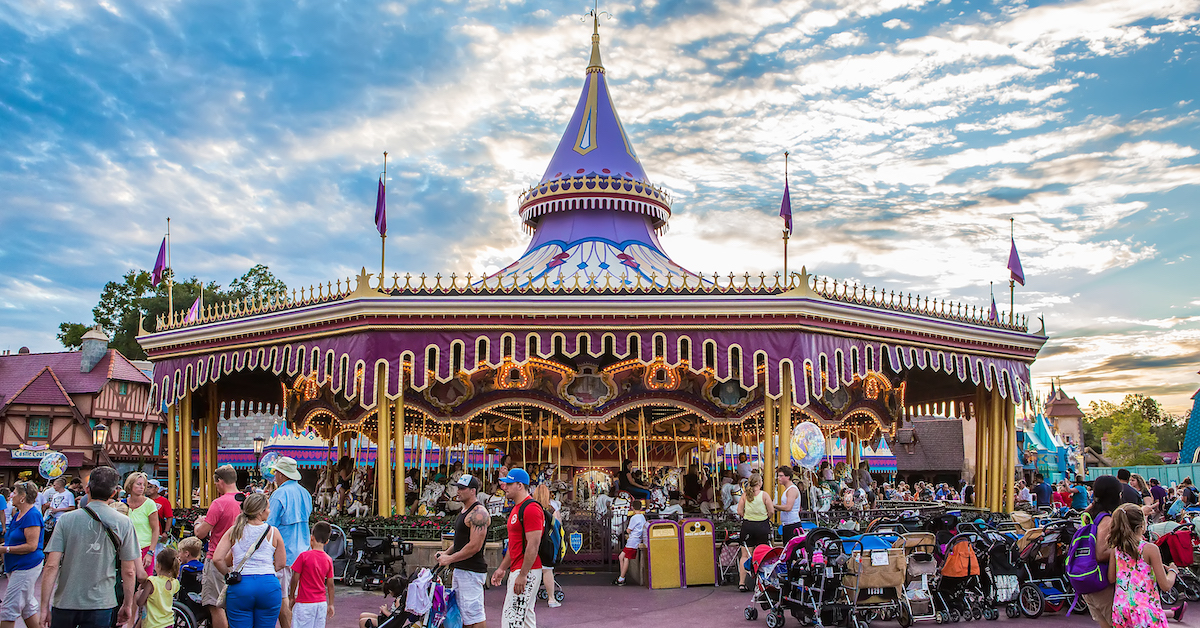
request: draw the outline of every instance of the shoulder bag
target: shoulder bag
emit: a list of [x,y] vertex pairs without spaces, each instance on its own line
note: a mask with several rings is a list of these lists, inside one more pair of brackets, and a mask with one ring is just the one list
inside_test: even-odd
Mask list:
[[82,509],[90,515],[96,522],[100,524],[106,533],[114,547],[116,577],[115,594],[118,607],[122,605],[124,601],[123,575],[121,569],[121,561],[120,554],[122,545],[115,531],[107,524],[90,508],[85,505]]

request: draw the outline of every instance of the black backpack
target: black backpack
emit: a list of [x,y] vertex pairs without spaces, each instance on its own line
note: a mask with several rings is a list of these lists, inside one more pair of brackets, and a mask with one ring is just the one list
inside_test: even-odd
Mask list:
[[557,560],[554,542],[551,533],[551,529],[544,523],[549,516],[541,506],[541,505],[531,498],[529,498],[522,503],[518,511],[518,519],[521,525],[523,537],[525,533],[525,510],[531,505],[536,505],[539,512],[543,520],[543,531],[538,550],[538,556],[540,561],[544,567],[551,567],[555,565]]

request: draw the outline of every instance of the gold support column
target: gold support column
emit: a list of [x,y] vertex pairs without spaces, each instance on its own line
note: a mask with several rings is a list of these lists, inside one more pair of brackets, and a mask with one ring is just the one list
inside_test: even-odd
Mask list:
[[779,466],[788,466],[792,465],[790,444],[792,429],[791,418],[792,400],[791,365],[787,364],[782,375],[782,394],[779,406],[778,430],[779,434]]
[[987,399],[981,387],[976,389],[974,409],[976,425],[976,464],[974,501],[973,506],[981,507],[986,503],[987,469],[987,422],[988,410]]
[[196,428],[198,435],[197,451],[198,450],[196,481],[196,487],[199,491],[199,500],[196,506],[201,507],[205,507],[209,504],[208,497],[207,484],[204,480],[208,475],[207,471],[208,455],[207,414],[198,417]]
[[1002,428],[1003,421],[999,396],[992,391],[989,395],[989,427],[989,510],[998,511],[1001,498],[1001,484],[1002,476],[1000,471],[1003,447]]
[[1016,463],[1019,463],[1016,459],[1016,408],[1012,402],[1006,401],[1004,405],[1004,423],[1008,428],[1008,465],[1004,466],[1004,472],[1008,473],[1008,491],[1004,499],[1004,512],[1011,513],[1016,505]]
[[394,489],[397,514],[404,514],[406,509],[405,480],[406,467],[405,460],[405,434],[406,430],[405,419],[404,374],[403,364],[401,362],[398,380],[399,395],[394,402],[395,421],[394,438],[396,450],[394,481]]
[[774,488],[775,449],[777,438],[775,427],[775,413],[776,401],[767,396],[764,400],[763,464],[762,471],[763,489],[775,499]]
[[376,509],[379,516],[387,517],[391,515],[391,455],[390,405],[386,393],[386,370],[382,365],[376,368],[375,382],[376,390],[377,418],[376,451]]
[[178,480],[178,450],[177,439],[178,425],[177,421],[178,411],[178,406],[174,404],[168,406],[166,415],[167,433],[167,458],[168,500],[174,509],[182,506],[178,499],[178,490],[176,484]]
[[215,487],[213,478],[217,465],[217,455],[218,439],[217,428],[220,410],[218,400],[217,387],[215,383],[210,383],[207,387],[207,410],[205,418],[205,451],[207,455],[204,472],[200,474],[198,480],[204,491],[203,505],[209,506],[215,497],[214,493]]
[[188,389],[180,405],[181,410],[180,421],[180,445],[181,483],[181,502],[184,508],[193,507],[192,492],[192,411],[193,407],[192,400],[192,392]]

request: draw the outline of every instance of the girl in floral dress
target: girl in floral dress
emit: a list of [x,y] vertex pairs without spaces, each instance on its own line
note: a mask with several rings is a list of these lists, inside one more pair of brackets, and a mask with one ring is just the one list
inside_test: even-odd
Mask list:
[[[1158,546],[1144,540],[1147,525],[1145,517],[1138,505],[1124,504],[1113,512],[1108,545],[1113,548],[1114,560],[1109,560],[1109,581],[1115,583],[1116,590],[1112,610],[1112,628],[1166,628],[1167,613],[1162,608],[1158,588],[1169,589],[1174,586],[1178,569],[1173,567],[1165,570]],[[1174,610],[1174,619],[1180,620],[1187,606],[1186,601]]]

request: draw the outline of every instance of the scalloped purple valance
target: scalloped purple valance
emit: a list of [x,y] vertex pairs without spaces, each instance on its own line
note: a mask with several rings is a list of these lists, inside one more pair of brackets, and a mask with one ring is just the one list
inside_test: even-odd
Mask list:
[[[451,379],[451,362],[457,351],[463,370],[473,371],[482,363],[495,368],[508,360],[520,365],[535,357],[548,359],[560,351],[581,363],[604,354],[608,346],[617,357],[636,358],[647,364],[659,358],[670,367],[685,361],[694,373],[704,369],[707,356],[716,359],[712,365],[718,381],[737,380],[745,389],[753,389],[755,366],[760,356],[766,367],[768,396],[780,395],[786,364],[791,364],[796,375],[792,383],[795,403],[805,407],[819,384],[818,374],[824,373],[830,389],[851,383],[855,374],[863,377],[869,371],[917,369],[939,372],[995,390],[1014,403],[1021,403],[1029,390],[1029,364],[1019,359],[980,355],[959,349],[924,347],[910,344],[869,341],[808,332],[746,329],[739,330],[597,331],[578,332],[469,330],[451,331],[372,331],[235,349],[215,350],[207,354],[161,360],[154,364],[152,403],[171,404],[183,398],[184,393],[237,371],[260,368],[288,378],[315,372],[319,381],[331,380],[331,387],[351,398],[361,395],[361,406],[368,408],[375,406],[375,365],[386,363],[388,395],[398,395],[398,367],[402,359],[412,363],[412,387],[419,391],[436,382]],[[355,373],[362,366],[362,391],[356,390]],[[813,378],[804,376],[806,366],[812,367]]]

